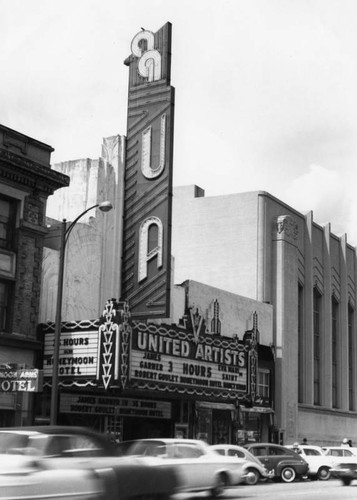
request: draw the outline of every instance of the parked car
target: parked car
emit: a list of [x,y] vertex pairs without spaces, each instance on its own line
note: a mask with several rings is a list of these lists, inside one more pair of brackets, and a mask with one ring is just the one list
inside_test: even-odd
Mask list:
[[82,457],[115,456],[115,450],[114,446],[105,435],[84,427],[62,426],[30,426],[26,427],[0,428],[0,453],[13,454],[19,454],[40,456],[45,458],[64,457]]
[[[46,426],[42,427],[0,429],[0,498],[9,498],[6,494],[6,484],[13,493],[12,498],[17,499],[40,498],[44,500],[55,498],[85,499],[96,498],[100,500],[125,500],[142,498],[154,500],[168,499],[177,492],[178,478],[174,469],[170,464],[150,462],[139,458],[114,456],[114,448],[104,435],[81,427]],[[29,497],[25,495],[24,484],[29,484]],[[30,495],[31,490],[39,492],[39,496]]]
[[246,483],[250,485],[255,485],[260,480],[265,480],[273,477],[275,471],[268,471],[264,465],[252,454],[248,450],[243,447],[235,445],[229,444],[222,444],[218,445],[212,445],[211,449],[224,456],[235,456],[242,459],[246,461],[243,468],[247,475],[246,479]]
[[350,461],[352,457],[357,457],[357,448],[348,447],[334,446],[329,446],[327,447],[323,447],[322,449],[326,456],[331,456],[335,461],[338,460],[338,462],[346,462]]
[[313,479],[326,480],[330,479],[331,475],[331,469],[334,464],[332,457],[325,455],[321,447],[312,445],[301,445],[297,443],[292,444],[294,445],[287,445],[286,448],[293,450],[306,460],[309,466],[308,476]]
[[175,439],[150,439],[138,440],[126,449],[126,456],[134,456],[147,457],[151,460],[157,460],[173,466],[178,476],[180,493],[193,492],[209,491],[213,497],[218,497],[223,494],[225,487],[237,485],[245,481],[244,465],[245,461],[236,457],[231,457],[221,456],[210,448],[208,444],[200,440],[184,439]]
[[308,463],[297,453],[282,446],[270,443],[253,443],[245,446],[253,455],[257,457],[268,470],[274,470],[274,479],[278,479],[288,483],[292,482],[296,479],[307,475],[309,468]]

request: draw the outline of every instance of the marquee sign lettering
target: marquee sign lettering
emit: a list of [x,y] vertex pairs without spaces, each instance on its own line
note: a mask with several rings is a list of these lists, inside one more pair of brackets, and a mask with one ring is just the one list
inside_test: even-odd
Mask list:
[[175,327],[170,327],[136,322],[133,328],[130,364],[130,386],[145,389],[174,392],[184,394],[191,394],[229,398],[238,398],[246,395],[248,379],[247,373],[248,347],[233,338],[201,335],[198,341],[193,334]]
[[80,395],[64,393],[60,395],[60,411],[63,413],[75,413],[97,415],[106,415],[120,417],[131,417],[171,419],[171,402],[128,398],[117,398],[93,395]]
[[0,369],[0,392],[41,392],[43,383],[43,374],[42,370],[34,369]]
[[[75,378],[80,377],[91,377],[96,376],[98,359],[98,335],[97,331],[79,331],[63,332],[62,330],[60,338],[59,359],[59,377]],[[49,333],[45,335],[44,356],[44,364],[43,368],[45,377],[52,377],[53,356],[54,342],[54,333]]]
[[171,61],[171,24],[167,23],[157,32],[142,30],[134,36],[131,45],[131,55],[124,61],[129,68],[128,124],[127,133],[124,187],[123,244],[121,299],[127,301],[133,318],[154,318],[170,316],[171,240],[172,180],[174,105],[174,89],[170,85]]

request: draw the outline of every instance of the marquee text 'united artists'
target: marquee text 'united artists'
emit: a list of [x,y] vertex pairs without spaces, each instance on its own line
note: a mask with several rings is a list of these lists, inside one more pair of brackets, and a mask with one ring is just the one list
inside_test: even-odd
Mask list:
[[[201,343],[194,343],[193,341],[183,340],[176,338],[165,337],[161,335],[138,331],[137,336],[137,344],[136,348],[142,351],[148,351],[157,354],[162,354],[219,364],[237,366],[243,368],[246,364],[246,355],[243,349],[234,349],[218,347]],[[158,361],[160,359],[154,358]]]

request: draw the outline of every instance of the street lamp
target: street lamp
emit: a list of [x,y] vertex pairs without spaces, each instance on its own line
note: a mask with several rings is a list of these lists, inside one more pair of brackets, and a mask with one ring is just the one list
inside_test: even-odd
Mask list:
[[52,375],[51,405],[50,410],[50,424],[54,426],[57,422],[58,404],[58,380],[59,356],[61,325],[62,299],[63,293],[64,270],[65,252],[66,246],[70,233],[77,222],[83,216],[89,211],[95,208],[99,208],[101,211],[106,212],[110,211],[113,207],[110,201],[104,201],[89,208],[84,211],[72,222],[67,227],[67,223],[66,219],[63,219],[61,229],[61,240],[59,262],[58,283],[55,325],[54,346],[53,356]]

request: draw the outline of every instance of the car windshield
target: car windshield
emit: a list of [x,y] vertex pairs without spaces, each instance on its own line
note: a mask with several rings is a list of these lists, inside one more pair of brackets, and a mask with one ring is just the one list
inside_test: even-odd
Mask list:
[[39,455],[43,455],[46,449],[49,437],[45,435],[33,433],[34,434],[29,434],[18,432],[0,432],[0,453],[13,454]]
[[310,456],[318,456],[322,455],[322,453],[315,449],[307,448],[305,450],[304,448],[305,455]]
[[129,449],[127,455],[133,455],[156,456],[162,458],[197,458],[204,454],[205,454],[205,449],[196,444],[190,443],[175,442],[149,441],[140,441],[133,444]]

